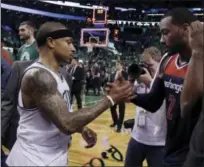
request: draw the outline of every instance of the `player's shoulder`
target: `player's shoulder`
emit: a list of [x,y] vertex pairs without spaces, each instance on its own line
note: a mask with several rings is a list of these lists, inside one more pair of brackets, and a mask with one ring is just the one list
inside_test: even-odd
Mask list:
[[165,53],[160,62],[159,67],[159,72],[162,73],[164,72],[165,68],[167,65],[170,59],[175,56],[174,54],[166,53]]
[[172,56],[171,54],[167,53],[165,53],[162,58],[161,61],[161,63],[162,65],[169,60]]
[[35,61],[29,60],[22,61],[18,60],[19,61],[15,61],[13,64],[13,68],[22,67],[26,66],[24,67],[28,67]]
[[49,86],[51,84],[56,83],[55,79],[54,78],[50,72],[49,71],[42,68],[33,66],[32,65],[30,66],[26,69],[22,78],[22,82],[25,82],[29,84],[29,83],[32,84],[33,82],[33,85],[38,86],[47,86],[45,85]]
[[32,49],[38,52],[38,46],[36,41],[34,41],[30,46]]
[[26,44],[23,44],[19,49],[19,51],[23,50],[26,46]]
[[57,83],[53,76],[50,73],[50,72],[42,68],[30,68],[32,69],[28,69],[23,76],[21,82],[21,90],[23,94],[35,97],[40,98],[38,95],[48,94],[53,94],[57,92]]

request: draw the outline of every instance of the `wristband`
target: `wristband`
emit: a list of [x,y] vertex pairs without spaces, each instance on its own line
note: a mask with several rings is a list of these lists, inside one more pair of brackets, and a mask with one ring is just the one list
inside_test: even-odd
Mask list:
[[111,96],[107,95],[106,97],[109,99],[113,107],[115,104]]

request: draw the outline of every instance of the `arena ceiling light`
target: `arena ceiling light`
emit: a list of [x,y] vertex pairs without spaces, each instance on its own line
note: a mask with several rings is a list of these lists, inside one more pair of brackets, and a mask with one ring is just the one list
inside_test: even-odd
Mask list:
[[159,13],[155,14],[146,14],[149,16],[164,16],[164,14],[162,13]]
[[[158,13],[156,14],[147,14],[147,16],[164,16],[164,13]],[[203,16],[204,14],[202,13],[194,13],[194,15],[199,16]]]
[[[12,5],[8,4],[1,3],[1,8],[15,11],[27,13],[32,14],[40,15],[54,18],[70,20],[77,20],[86,21],[86,17],[84,16],[85,17],[80,16],[76,16],[64,14],[49,12],[40,10],[32,9],[19,6]],[[116,24],[118,21],[122,23],[123,21],[124,25],[127,21],[122,20],[108,20],[108,23],[111,24]],[[128,21],[129,23],[133,23],[136,21]]]
[[[87,9],[104,8],[108,10],[109,10],[109,7],[93,5],[92,6],[90,5],[82,5],[79,3],[68,1],[62,1],[46,0],[37,0],[39,1],[47,3],[49,3],[62,6],[66,6],[80,8]],[[152,14],[150,13],[154,14],[159,12],[157,11],[159,11],[163,12],[169,10],[166,8],[157,8],[159,9],[154,9],[142,10],[142,13],[147,13]],[[123,12],[126,11],[136,11],[136,9],[134,8],[129,8],[115,7],[115,10],[119,10]],[[193,12],[199,11],[203,11],[203,8],[190,8],[189,10]]]
[[[47,3],[49,3],[62,6],[76,7],[76,8],[91,9],[100,8],[104,8],[108,10],[109,10],[109,7],[101,6],[94,5],[90,6],[91,5],[87,6],[89,5],[82,5],[79,3],[67,1],[57,1],[43,0],[39,0],[39,1]],[[115,7],[116,10],[125,11],[136,11],[136,9],[132,8],[125,8],[119,7]]]
[[39,15],[55,18],[59,19],[74,20],[86,21],[86,17],[76,16],[64,14],[50,12],[39,10],[32,9],[19,6],[12,5],[8,4],[1,3],[1,8],[15,11],[26,13],[37,15]]
[[62,2],[64,1],[55,1],[43,0],[39,0],[42,2],[49,3],[62,6],[66,6],[80,8],[89,9],[93,9],[93,7],[91,6],[80,5],[80,3],[78,3],[66,1]]

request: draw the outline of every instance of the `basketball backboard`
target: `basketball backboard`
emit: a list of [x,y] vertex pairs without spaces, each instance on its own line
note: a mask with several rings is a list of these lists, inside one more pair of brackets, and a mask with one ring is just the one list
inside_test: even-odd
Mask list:
[[87,47],[106,47],[108,46],[109,36],[109,29],[105,28],[104,29],[98,28],[83,28],[82,30],[81,28],[81,33],[80,46]]

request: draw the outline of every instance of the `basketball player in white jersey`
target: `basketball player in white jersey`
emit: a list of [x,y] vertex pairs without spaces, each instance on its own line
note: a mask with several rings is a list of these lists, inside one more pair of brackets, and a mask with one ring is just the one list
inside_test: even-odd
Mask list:
[[[22,79],[21,86],[18,99],[19,103],[18,109],[20,114],[20,118],[16,142],[10,153],[6,162],[10,166],[66,166],[68,162],[67,153],[67,148],[70,139],[70,135],[76,132],[81,132],[84,130],[84,126],[92,121],[112,105],[123,101],[130,100],[132,89],[130,83],[125,81],[122,87],[115,84],[109,84],[110,89],[108,95],[95,105],[88,108],[81,109],[81,112],[71,112],[70,98],[69,93],[69,88],[63,76],[59,72],[59,65],[63,62],[65,62],[71,58],[72,53],[75,49],[72,43],[72,33],[62,24],[54,22],[47,22],[41,26],[38,32],[36,40],[39,48],[39,60],[27,68]],[[95,143],[95,137],[88,136],[92,134],[87,134],[87,137],[93,140],[92,143]]]

